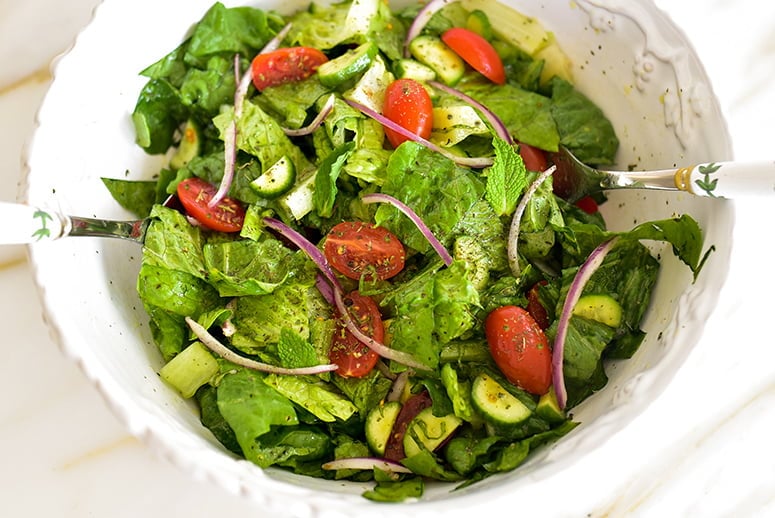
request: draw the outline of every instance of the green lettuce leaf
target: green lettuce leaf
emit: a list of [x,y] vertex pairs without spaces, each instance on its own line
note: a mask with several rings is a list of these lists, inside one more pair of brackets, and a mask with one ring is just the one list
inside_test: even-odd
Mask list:
[[609,164],[614,163],[619,142],[611,122],[606,118],[601,109],[573,87],[570,83],[556,77],[552,81],[552,94],[551,113],[556,123],[560,136],[560,143],[567,148],[581,161],[590,164]]
[[205,245],[203,252],[208,281],[218,290],[222,297],[270,294],[303,264],[295,259],[296,254],[275,239],[266,239],[261,241],[243,240],[209,243]]
[[217,406],[220,413],[233,431],[245,457],[247,459],[263,467],[269,466],[274,459],[268,459],[256,440],[266,434],[274,427],[285,427],[299,424],[296,412],[291,401],[263,382],[260,373],[246,369],[241,369],[234,373],[224,376],[217,388]]
[[321,383],[317,380],[310,381],[304,377],[298,376],[278,375],[272,374],[265,377],[264,382],[292,401],[311,413],[323,422],[345,421],[359,411],[356,406],[345,397],[332,390],[328,385]]
[[[447,242],[451,239],[456,226],[471,207],[482,198],[485,188],[484,183],[468,169],[457,166],[454,162],[415,143],[408,141],[397,148],[391,156],[388,164],[387,177],[382,192],[393,196],[411,207],[442,242]],[[382,205],[377,209],[375,220],[378,225],[385,226],[398,236],[405,245],[423,253],[431,250],[428,241],[410,220],[395,208],[389,205]]]

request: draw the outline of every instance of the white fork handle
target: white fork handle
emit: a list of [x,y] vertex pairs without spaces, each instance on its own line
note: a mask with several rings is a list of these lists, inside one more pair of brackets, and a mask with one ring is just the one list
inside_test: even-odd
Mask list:
[[775,195],[775,161],[762,161],[760,162],[724,162],[701,164],[694,166],[676,169],[674,176],[675,185],[678,189],[700,196],[727,198],[732,199],[747,195]]
[[56,212],[18,203],[0,202],[0,219],[3,223],[0,227],[0,245],[25,244],[54,240],[64,235],[68,220]]

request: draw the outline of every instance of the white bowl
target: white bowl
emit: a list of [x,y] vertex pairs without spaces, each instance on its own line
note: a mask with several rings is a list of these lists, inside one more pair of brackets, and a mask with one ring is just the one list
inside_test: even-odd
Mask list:
[[[434,485],[419,502],[396,505],[375,504],[360,497],[364,485],[306,478],[273,469],[264,471],[229,454],[199,423],[197,412],[162,383],[157,374],[162,363],[134,288],[141,255],[138,245],[118,241],[83,238],[30,246],[29,251],[48,323],[55,339],[93,381],[130,432],[194,477],[207,479],[255,503],[270,515],[327,516],[393,515],[435,516],[508,501],[535,515],[539,508],[556,515],[574,514],[573,501],[536,501],[558,473],[570,473],[578,490],[601,494],[607,490],[588,473],[573,473],[573,467],[581,458],[592,455],[657,397],[703,334],[703,323],[711,313],[727,274],[734,215],[732,204],[682,193],[615,192],[602,210],[611,228],[624,229],[642,221],[690,213],[706,232],[705,246],[716,248],[696,283],[667,249],[654,248],[664,261],[652,304],[643,325],[649,337],[632,360],[609,366],[609,386],[575,409],[575,418],[583,424],[556,444],[537,453],[519,469],[450,494],[450,486]],[[130,115],[144,79],[136,73],[177,45],[210,5],[212,0],[132,1],[107,0],[97,9],[93,23],[79,36],[74,47],[56,66],[54,82],[39,114],[39,127],[29,149],[26,198],[32,204],[59,208],[64,213],[119,219],[131,217],[114,202],[98,178],[102,176],[147,179],[161,167],[163,158],[148,156],[135,145]],[[645,169],[731,159],[730,140],[710,83],[690,44],[672,22],[648,0],[506,1],[550,28],[574,63],[575,84],[602,107],[614,124],[622,143],[617,165]],[[254,4],[289,12],[305,4],[267,0]]]

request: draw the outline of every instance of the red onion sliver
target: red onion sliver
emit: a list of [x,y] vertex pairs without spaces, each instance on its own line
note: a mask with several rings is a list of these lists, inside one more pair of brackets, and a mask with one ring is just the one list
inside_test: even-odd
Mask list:
[[320,126],[333,110],[336,98],[334,94],[331,94],[322,108],[314,120],[307,126],[297,129],[282,128],[284,133],[289,136],[302,136],[307,135],[315,131]]
[[420,217],[408,206],[394,197],[383,193],[373,193],[362,196],[361,201],[366,204],[378,202],[388,203],[399,210],[411,220],[440,256],[447,267],[453,263],[453,258]]
[[404,43],[404,57],[409,57],[410,55],[409,46],[412,40],[419,35],[422,30],[436,12],[443,8],[447,4],[452,2],[454,0],[432,0],[420,10],[410,26],[407,32]]
[[475,168],[483,168],[493,165],[493,159],[489,157],[463,157],[457,156],[416,134],[410,131],[381,114],[362,104],[348,99],[344,100],[351,106],[368,116],[379,122],[384,126],[422,145],[430,150],[438,153],[453,161],[459,165]]
[[514,140],[507,128],[500,118],[495,115],[492,111],[476,100],[461,91],[436,81],[429,81],[428,84],[432,87],[454,96],[469,104],[479,111],[491,124],[497,136],[503,139],[511,145],[514,145]]
[[186,317],[185,320],[189,327],[197,337],[206,347],[226,360],[250,369],[276,374],[289,375],[313,375],[336,370],[338,366],[334,364],[323,364],[309,367],[295,368],[284,368],[256,361],[242,356],[233,351],[222,344],[201,325],[190,317]]
[[241,117],[245,100],[252,78],[252,67],[249,66],[244,75],[240,79],[240,58],[238,53],[234,58],[234,66],[235,78],[237,85],[234,98],[234,115],[225,131],[224,138],[224,173],[221,182],[217,191],[210,201],[208,205],[212,207],[216,206],[226,195],[232,184],[235,171],[237,151],[237,120]]
[[372,470],[377,468],[390,474],[395,474],[404,473],[408,474],[413,472],[409,468],[397,462],[382,458],[372,457],[356,457],[354,458],[346,458],[334,460],[323,464],[322,468],[326,470],[354,469],[357,470]]
[[316,286],[323,297],[330,305],[334,305],[335,303],[332,286],[323,274],[319,273],[316,277]]
[[312,243],[299,233],[277,219],[266,217],[263,221],[266,226],[275,230],[289,240],[307,254],[310,258],[318,267],[326,278],[330,283],[334,292],[338,291],[342,292],[342,286],[328,263],[323,253]]
[[557,169],[554,165],[541,173],[525,192],[515,210],[510,227],[507,245],[508,260],[512,274],[516,277],[520,277],[520,272],[518,250],[518,239],[522,216],[527,205],[539,186]]
[[558,324],[552,352],[552,368],[553,386],[560,408],[565,408],[567,401],[567,393],[564,381],[563,365],[564,347],[569,324],[574,308],[580,297],[584,287],[594,273],[602,263],[605,257],[618,241],[618,237],[613,237],[599,245],[579,268],[566,296]]

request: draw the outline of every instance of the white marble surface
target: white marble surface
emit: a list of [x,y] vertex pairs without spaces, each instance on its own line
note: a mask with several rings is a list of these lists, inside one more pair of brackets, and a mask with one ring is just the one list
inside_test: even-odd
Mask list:
[[[775,516],[775,457],[770,453],[775,422],[775,340],[768,325],[772,320],[772,305],[751,302],[750,293],[775,293],[771,222],[775,213],[772,197],[737,201],[737,229],[731,272],[716,314],[727,317],[709,320],[706,336],[660,398],[605,446],[610,456],[629,451],[620,482],[601,500],[584,502],[578,516],[602,517],[635,516]],[[75,365],[64,358],[48,336],[22,247],[0,248],[0,312],[5,323],[0,372],[5,394],[0,410],[0,517],[79,517],[262,516],[261,510],[205,483],[194,480],[148,450],[140,441],[128,435]],[[686,32],[705,64],[726,115],[737,159],[773,159],[772,121],[775,116],[775,4],[751,0],[660,0],[656,3],[668,12]],[[26,0],[0,0],[0,201],[15,200],[22,150],[33,128],[34,114],[50,82],[48,66],[53,57],[67,49],[78,30],[87,23],[97,0]]]

